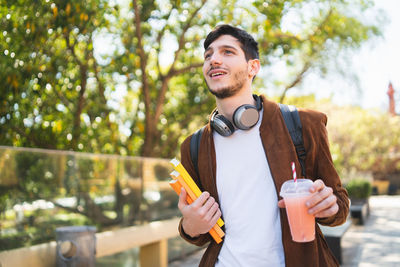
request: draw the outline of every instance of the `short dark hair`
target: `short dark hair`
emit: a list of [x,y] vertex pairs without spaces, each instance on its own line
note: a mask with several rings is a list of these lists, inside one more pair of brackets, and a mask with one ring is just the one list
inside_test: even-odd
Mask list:
[[226,24],[218,26],[212,31],[208,34],[205,40],[204,45],[205,51],[209,46],[210,44],[223,35],[230,35],[236,38],[240,42],[242,50],[243,50],[245,55],[246,61],[253,59],[259,59],[258,44],[250,34],[243,30],[233,26]]

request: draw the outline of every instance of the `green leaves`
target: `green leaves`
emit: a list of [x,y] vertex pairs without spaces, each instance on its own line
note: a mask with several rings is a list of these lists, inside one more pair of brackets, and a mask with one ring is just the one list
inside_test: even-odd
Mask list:
[[[0,40],[2,92],[0,96],[0,143],[9,145],[63,149],[93,152],[166,157],[176,156],[181,140],[207,121],[207,116],[214,104],[205,84],[200,69],[203,51],[202,42],[209,31],[220,23],[230,23],[241,27],[254,35],[259,43],[261,59],[268,77],[259,77],[256,81],[260,87],[282,92],[282,101],[288,90],[296,86],[310,70],[330,71],[328,63],[341,51],[359,47],[363,42],[379,33],[378,23],[366,24],[353,10],[369,11],[373,1],[323,1],[295,0],[245,1],[227,0],[219,1],[217,6],[214,1],[158,1],[140,0],[111,2],[102,0],[75,1],[35,1],[31,2],[17,1],[0,4]],[[275,79],[276,75],[268,75],[268,71],[281,62],[287,77]]]
[[317,101],[313,95],[298,97],[289,97],[287,103],[306,108],[318,110],[327,114],[328,119],[327,127],[329,136],[331,155],[336,168],[342,179],[345,183],[354,178],[360,177],[365,179],[366,174],[372,174],[375,179],[381,179],[390,174],[397,172],[400,168],[400,116],[393,117],[387,113],[380,110],[370,109],[363,109],[359,107],[347,106],[339,106],[334,104],[328,99],[319,100]]
[[[4,143],[20,146],[82,150],[91,151],[89,143],[84,144],[79,140],[81,133],[85,133],[87,124],[81,123],[81,116],[91,111],[87,109],[92,101],[96,103],[96,114],[91,117],[101,116],[107,118],[108,110],[104,96],[104,89],[101,85],[102,80],[95,81],[92,77],[96,77],[101,70],[96,65],[93,54],[92,34],[100,23],[105,21],[104,15],[107,11],[107,4],[102,1],[89,1],[84,6],[78,1],[43,3],[33,2],[28,5],[16,4],[9,7],[10,13],[3,16],[1,22],[8,31],[2,35],[6,38],[0,39],[0,44],[5,47],[7,61],[1,61],[2,72],[0,74],[1,80],[5,80],[4,88],[6,92],[7,100],[6,105],[0,115],[4,124],[11,126],[1,131],[0,138]],[[97,10],[100,5],[103,9]],[[1,9],[4,14],[3,5]]]
[[367,198],[371,195],[372,191],[372,186],[370,182],[364,179],[353,179],[355,180],[351,180],[346,186],[346,189],[351,199],[358,199],[358,200]]

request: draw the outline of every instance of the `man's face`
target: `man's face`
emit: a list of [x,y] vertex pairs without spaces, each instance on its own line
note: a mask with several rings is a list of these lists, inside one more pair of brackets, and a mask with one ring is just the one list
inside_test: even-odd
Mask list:
[[234,37],[230,35],[222,35],[213,42],[210,45],[205,52],[204,55],[203,74],[210,92],[218,98],[226,98],[234,95],[243,88],[244,85],[250,81],[250,85],[252,76],[249,75],[248,67],[248,63],[246,60],[244,52],[240,46],[240,42]]

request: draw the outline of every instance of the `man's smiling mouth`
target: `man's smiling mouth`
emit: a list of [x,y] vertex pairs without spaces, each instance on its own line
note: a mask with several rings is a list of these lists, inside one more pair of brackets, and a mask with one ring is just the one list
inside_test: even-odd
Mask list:
[[213,73],[209,76],[213,77],[223,75],[226,73],[218,72],[217,73]]
[[227,72],[221,69],[213,69],[215,70],[210,70],[209,73],[209,77],[213,78],[216,77],[222,76],[226,74],[227,74]]

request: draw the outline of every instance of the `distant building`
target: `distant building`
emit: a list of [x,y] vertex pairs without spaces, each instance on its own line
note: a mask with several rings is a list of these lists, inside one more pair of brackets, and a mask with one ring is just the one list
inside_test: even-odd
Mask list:
[[396,116],[395,105],[394,93],[395,91],[393,87],[391,82],[389,82],[389,86],[387,93],[389,97],[389,114],[393,116]]

